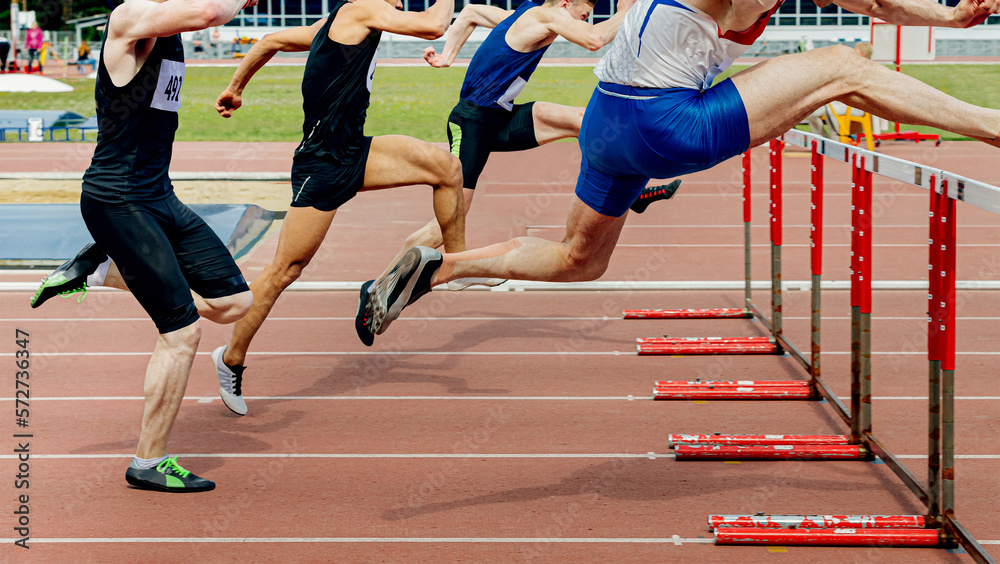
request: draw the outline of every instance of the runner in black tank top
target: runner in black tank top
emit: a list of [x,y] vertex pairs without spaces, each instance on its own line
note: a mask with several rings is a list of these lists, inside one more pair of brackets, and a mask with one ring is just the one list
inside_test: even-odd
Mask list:
[[189,0],[185,2],[131,1],[112,11],[101,52],[95,92],[99,132],[93,160],[84,177],[80,211],[95,242],[47,277],[31,302],[34,308],[53,296],[85,292],[89,283],[129,290],[152,319],[160,335],[146,371],[146,401],[137,452],[125,475],[128,483],[142,489],[188,492],[214,489],[214,483],[190,473],[165,453],[169,432],[177,414],[200,337],[199,314],[215,322],[231,323],[248,312],[253,299],[240,271],[225,246],[206,223],[175,197],[168,173],[184,77],[184,57],[179,33],[200,26],[204,28],[225,24],[247,4],[247,0]]
[[[291,208],[282,224],[276,256],[251,286],[255,297],[252,313],[236,324],[230,344],[216,349],[212,356],[219,377],[242,372],[247,348],[280,293],[300,275],[323,241],[338,208],[360,191],[421,184],[431,185],[438,228],[444,233],[445,247],[450,251],[464,251],[464,218],[461,190],[461,171],[459,161],[443,149],[409,137],[393,135],[372,138],[364,136],[364,122],[374,77],[378,44],[382,31],[431,39],[442,36],[454,14],[452,0],[439,0],[424,12],[400,12],[396,0],[338,0],[327,18],[311,26],[280,31],[261,38],[243,59],[228,88],[220,96],[215,107],[226,118],[242,105],[242,91],[257,70],[278,51],[309,52],[303,79],[303,139],[295,153],[292,170]],[[363,308],[358,324],[364,325]]]

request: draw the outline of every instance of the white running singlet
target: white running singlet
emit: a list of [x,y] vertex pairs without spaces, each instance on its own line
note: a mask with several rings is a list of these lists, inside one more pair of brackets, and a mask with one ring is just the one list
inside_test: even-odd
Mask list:
[[754,24],[744,31],[721,34],[717,24],[710,16],[680,0],[638,0],[626,16],[610,48],[593,71],[600,81],[644,88],[689,88],[701,91],[709,88],[716,77],[732,64],[735,59],[746,52],[763,31],[772,15],[781,4],[780,0]]

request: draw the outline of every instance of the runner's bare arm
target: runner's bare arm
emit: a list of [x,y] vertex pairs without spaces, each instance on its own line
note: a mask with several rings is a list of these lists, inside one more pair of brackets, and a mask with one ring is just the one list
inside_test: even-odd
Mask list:
[[167,37],[181,32],[202,30],[227,23],[245,7],[257,5],[257,0],[177,0],[162,3],[149,0],[130,0],[116,9],[109,25],[114,35],[132,42],[147,38],[160,37]]
[[461,12],[449,29],[445,47],[440,55],[436,54],[433,46],[424,49],[424,59],[432,66],[441,68],[450,66],[454,61],[458,53],[476,27],[493,28],[514,12],[495,7],[484,5],[468,4]]
[[367,28],[426,39],[437,39],[445,34],[454,13],[454,2],[447,0],[438,0],[426,10],[422,12],[408,12],[394,8],[383,0],[356,0],[341,9],[342,14],[347,9],[347,16]]
[[892,24],[901,25],[930,26],[966,28],[983,22],[990,15],[1000,12],[1000,0],[962,0],[953,8],[928,0],[814,0],[820,8],[832,3],[856,13],[878,18]]
[[309,26],[305,26],[287,29],[266,35],[254,45],[242,60],[226,90],[219,97],[215,105],[215,109],[221,116],[226,118],[231,117],[232,113],[242,105],[241,94],[248,83],[257,72],[278,52],[301,52],[309,50],[313,39],[320,29],[326,22],[325,18]]
[[545,17],[541,22],[550,31],[559,35],[572,42],[592,51],[596,51],[611,42],[615,37],[619,27],[629,9],[634,4],[636,0],[618,0],[616,14],[604,22],[597,24],[591,24],[587,22],[566,17],[561,12],[552,12],[546,16],[556,15],[559,17]]

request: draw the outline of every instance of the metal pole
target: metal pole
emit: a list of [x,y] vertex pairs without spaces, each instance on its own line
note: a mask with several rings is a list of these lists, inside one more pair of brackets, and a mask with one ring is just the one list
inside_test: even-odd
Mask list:
[[936,526],[942,522],[940,505],[941,439],[941,365],[938,347],[938,305],[940,301],[940,236],[939,232],[941,224],[938,216],[941,214],[936,176],[932,175],[930,179],[929,244],[928,341],[929,384],[928,459],[928,522]]
[[857,165],[857,155],[852,153],[851,158],[852,183],[851,188],[852,199],[851,212],[851,288],[850,292],[851,312],[851,398],[850,402],[851,412],[851,444],[859,444],[862,440],[860,423],[861,399],[860,323],[860,290],[858,257],[860,251],[858,238],[859,228],[858,224],[859,196],[859,173]]
[[782,335],[781,251],[782,241],[782,152],[784,143],[778,139],[770,141],[771,173],[770,177],[771,215],[770,219],[772,260],[772,333],[776,338]]
[[863,437],[870,435],[872,427],[871,404],[871,389],[872,383],[871,354],[872,268],[872,237],[873,221],[871,216],[872,198],[872,172],[865,169],[865,157],[861,156],[858,173],[860,178],[859,200],[860,208],[858,212],[860,252],[858,259],[860,270],[859,280],[860,286],[860,339],[861,403],[860,420],[858,426]]
[[751,259],[751,151],[747,150],[743,155],[742,161],[744,218],[744,246],[745,268],[745,299],[744,314],[750,314],[749,306],[752,302],[751,279],[752,281]]
[[818,141],[813,140],[811,144],[812,199],[811,210],[811,255],[812,277],[811,281],[812,329],[810,372],[814,395],[818,395],[815,386],[816,380],[821,374],[820,365],[821,343],[821,291],[822,257],[823,215],[822,205],[823,201],[823,158],[818,149]]
[[945,520],[953,520],[955,511],[954,502],[955,471],[954,454],[954,380],[956,340],[955,327],[956,263],[956,201],[948,195],[947,180],[942,184],[941,208],[944,212],[941,216],[942,229],[941,254],[941,301],[942,319],[940,341],[942,349],[941,367],[942,371],[942,456],[941,483],[941,500],[942,510]]

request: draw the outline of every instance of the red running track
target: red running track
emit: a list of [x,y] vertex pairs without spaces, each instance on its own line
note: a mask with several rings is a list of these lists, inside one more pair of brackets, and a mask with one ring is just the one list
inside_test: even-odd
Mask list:
[[[60,300],[33,311],[26,305],[30,292],[0,292],[4,359],[15,350],[14,329],[31,333],[31,551],[5,546],[3,557],[20,561],[166,561],[196,553],[198,561],[515,561],[826,562],[830,561],[967,562],[968,557],[936,549],[790,547],[781,555],[762,547],[712,547],[704,521],[709,514],[920,514],[922,506],[883,465],[866,462],[674,462],[666,445],[669,433],[841,434],[846,431],[827,406],[812,402],[650,402],[651,384],[660,379],[802,380],[804,373],[787,357],[637,357],[636,337],[759,336],[763,328],[748,320],[623,321],[625,308],[740,307],[740,291],[435,293],[415,304],[371,349],[359,344],[352,328],[355,291],[288,292],[255,340],[244,386],[251,414],[233,417],[218,401],[207,352],[227,340],[230,329],[208,324],[170,447],[188,468],[219,482],[210,494],[168,495],[130,490],[121,479],[139,427],[142,375],[156,332],[129,295],[93,291],[83,304]],[[738,160],[689,178],[674,200],[631,218],[605,280],[741,280],[742,268]],[[980,541],[1000,540],[994,501],[1000,497],[1000,391],[995,383],[1000,344],[1000,292],[960,291],[958,311],[957,515]],[[873,316],[874,430],[922,478],[926,420],[925,293],[913,291],[875,291]],[[495,156],[468,223],[473,246],[527,233],[559,239],[574,175],[575,145],[558,143],[523,154]],[[360,196],[342,209],[323,249],[303,278],[312,281],[362,281],[377,273],[405,235],[429,218],[429,189],[411,188]],[[875,178],[876,197],[887,194],[875,229],[875,280],[926,280],[926,193]],[[997,217],[959,206],[959,280],[1000,281],[1000,231]],[[786,159],[786,280],[808,280],[807,158]],[[849,311],[847,291],[824,291],[824,374],[839,396],[849,395]],[[826,280],[847,280],[848,211],[847,170],[828,164]],[[944,144],[936,155],[945,168],[996,184],[998,171],[982,166],[990,154],[975,144]],[[754,279],[767,280],[765,155],[755,153]],[[803,348],[809,341],[809,295],[793,290],[785,294],[786,334]],[[9,452],[0,461],[0,476],[8,478],[7,534],[12,535],[16,465]],[[272,236],[242,264],[251,277],[269,260],[276,240]],[[897,146],[885,149],[911,159],[914,147]],[[37,275],[2,274],[1,281],[27,281]],[[754,295],[763,308],[769,296],[762,290]]]

